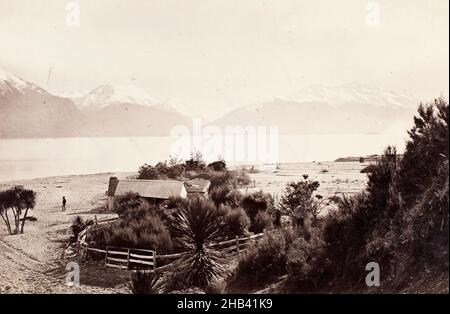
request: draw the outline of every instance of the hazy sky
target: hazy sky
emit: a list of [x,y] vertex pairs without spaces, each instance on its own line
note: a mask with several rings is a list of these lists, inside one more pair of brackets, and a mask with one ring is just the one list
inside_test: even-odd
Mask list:
[[[449,32],[448,0],[346,0],[342,1],[304,0],[107,0],[79,0],[81,17],[79,27],[67,27],[65,21],[67,0],[0,0],[0,67],[38,84],[52,92],[79,90],[90,90],[104,83],[133,84],[144,89],[150,94],[191,114],[200,114],[212,118],[233,108],[267,98],[288,96],[311,84],[336,85],[356,80],[395,90],[405,90],[425,99],[430,99],[442,93],[448,96],[449,58]],[[379,3],[379,26],[371,26],[367,24],[369,2]],[[51,67],[52,75],[47,86],[48,71]]]

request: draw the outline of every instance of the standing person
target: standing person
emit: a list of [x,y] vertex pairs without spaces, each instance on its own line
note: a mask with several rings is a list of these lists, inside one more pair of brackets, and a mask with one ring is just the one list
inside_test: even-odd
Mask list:
[[63,196],[62,201],[62,211],[63,213],[66,209],[66,200],[65,196]]

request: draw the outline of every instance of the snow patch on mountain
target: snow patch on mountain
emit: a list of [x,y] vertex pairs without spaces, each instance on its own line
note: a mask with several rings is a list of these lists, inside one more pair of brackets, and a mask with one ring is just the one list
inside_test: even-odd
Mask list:
[[88,91],[80,90],[76,90],[72,91],[62,91],[56,94],[60,97],[63,98],[67,98],[73,100],[78,100],[84,98],[88,93]]
[[335,86],[313,85],[303,89],[287,99],[299,102],[310,102],[325,103],[335,107],[345,104],[366,104],[381,107],[408,108],[417,104],[417,98],[411,94],[399,92],[395,92],[372,86],[368,84],[355,81],[339,86]]
[[14,94],[18,93],[23,94],[28,90],[35,90],[41,93],[45,92],[42,89],[35,85],[24,80],[17,76],[0,69],[0,95],[5,96],[9,94]]
[[112,84],[108,84],[97,87],[86,95],[79,104],[81,108],[89,108],[94,109],[103,108],[110,105],[119,104],[130,104],[150,106],[158,105],[157,101],[151,97],[144,91],[133,85],[124,86]]

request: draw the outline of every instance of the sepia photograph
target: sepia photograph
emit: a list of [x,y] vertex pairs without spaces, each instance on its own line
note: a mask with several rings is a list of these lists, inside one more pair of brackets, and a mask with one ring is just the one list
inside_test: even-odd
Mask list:
[[[449,294],[449,2],[445,0],[197,0],[0,0],[0,294],[117,294],[174,295],[173,309],[209,311],[233,309],[266,310],[282,305],[276,295],[323,294]],[[210,295],[223,295],[220,302],[211,301]]]

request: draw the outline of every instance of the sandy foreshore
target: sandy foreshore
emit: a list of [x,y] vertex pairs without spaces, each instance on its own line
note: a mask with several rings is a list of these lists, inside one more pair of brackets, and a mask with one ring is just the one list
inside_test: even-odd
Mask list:
[[[104,210],[105,194],[108,183],[108,179],[113,173],[87,175],[54,177],[18,181],[11,183],[0,183],[0,189],[5,189],[14,185],[22,185],[37,192],[36,207],[29,215],[35,217],[38,221],[28,221],[25,226],[25,234],[9,236],[4,225],[0,225],[0,292],[19,293],[63,293],[110,292],[115,289],[104,289],[92,286],[82,286],[78,288],[70,288],[65,285],[64,265],[60,259],[65,244],[70,235],[69,228],[73,219],[78,215],[84,218],[108,219],[116,215]],[[63,195],[67,200],[67,208],[66,212],[61,212],[61,201]]]
[[[99,273],[92,271],[86,266],[84,270],[81,286],[77,288],[67,287],[65,283],[64,261],[60,260],[63,247],[70,235],[69,228],[73,219],[79,214],[83,219],[96,217],[100,220],[117,216],[105,210],[106,198],[109,176],[116,176],[123,179],[133,173],[103,173],[101,174],[62,176],[0,183],[0,190],[16,185],[22,185],[27,188],[32,189],[37,193],[36,208],[29,214],[38,220],[26,222],[24,234],[8,236],[4,225],[0,225],[0,292],[17,293],[101,293],[127,292],[122,280],[112,285],[105,284],[99,286],[98,282],[115,282],[107,276],[127,276],[108,270]],[[306,163],[262,171],[249,175],[256,181],[256,187],[242,190],[247,192],[261,190],[280,196],[286,182],[300,180],[304,174],[308,174],[311,179],[318,180],[321,185],[319,192],[324,196],[330,196],[336,193],[354,193],[359,191],[364,187],[365,175],[359,172],[365,164],[353,163]],[[66,212],[61,212],[61,200],[64,195],[67,200],[67,208]],[[99,276],[96,282],[85,276]]]

